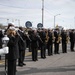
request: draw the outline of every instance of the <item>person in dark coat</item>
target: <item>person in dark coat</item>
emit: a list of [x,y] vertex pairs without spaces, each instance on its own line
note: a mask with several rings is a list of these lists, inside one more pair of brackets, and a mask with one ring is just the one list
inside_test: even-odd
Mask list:
[[48,44],[47,42],[48,50],[48,56],[53,55],[53,35],[52,30],[48,30]]
[[67,35],[66,30],[64,30],[61,32],[62,44],[62,53],[67,53]]
[[55,41],[54,42],[54,52],[55,54],[59,54],[59,42],[60,44],[59,37],[59,29],[56,29],[54,32]]
[[37,61],[38,59],[38,40],[37,31],[35,30],[33,30],[31,36],[30,34],[31,43],[32,55],[32,59],[33,61]]
[[41,40],[42,40],[41,47],[41,58],[45,59],[46,57],[46,34],[45,29],[43,29],[40,34]]
[[75,35],[74,30],[71,30],[70,35],[69,33],[70,39],[70,47],[71,51],[74,51],[74,47]]
[[7,32],[9,39],[8,45],[7,45],[9,48],[9,53],[7,54],[8,64],[8,75],[16,75],[16,61],[19,57],[19,50],[18,45],[19,37],[16,32],[16,31],[11,28],[12,29],[8,29]]
[[[41,38],[42,32],[41,28],[40,30],[37,30],[37,34],[39,35],[40,39],[39,41],[38,39],[38,50],[41,50],[42,44],[42,39]],[[41,41],[40,42],[40,40],[41,40]]]
[[[2,32],[2,30],[0,30],[0,48],[2,48],[2,43],[3,45],[2,40],[2,39],[4,36]],[[1,57],[0,55],[0,59],[1,61]]]
[[[28,37],[27,40],[26,44],[27,42],[28,44],[29,52],[32,52],[31,45],[31,41]],[[32,33],[32,29],[31,28],[28,32],[29,37]]]
[[19,57],[18,62],[18,66],[20,66],[23,67],[21,66],[26,65],[24,62],[25,55],[26,45],[26,36],[23,31],[23,28],[21,27],[20,26],[18,32],[20,37],[18,45],[19,45]]

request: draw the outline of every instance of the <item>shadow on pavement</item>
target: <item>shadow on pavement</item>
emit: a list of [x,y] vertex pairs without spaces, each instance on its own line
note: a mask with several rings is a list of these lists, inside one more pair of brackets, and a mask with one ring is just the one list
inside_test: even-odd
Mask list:
[[24,70],[16,73],[19,75],[26,74],[27,75],[27,74],[40,73],[53,72],[64,72],[71,71],[75,71],[75,65],[69,65],[71,66],[67,66],[55,67],[45,68],[43,69],[31,68],[28,70]]

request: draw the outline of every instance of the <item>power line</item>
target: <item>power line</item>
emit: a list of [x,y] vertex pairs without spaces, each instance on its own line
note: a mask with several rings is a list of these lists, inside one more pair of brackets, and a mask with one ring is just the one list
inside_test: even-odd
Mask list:
[[46,12],[52,15],[55,15],[49,11],[50,10],[45,9]]
[[[18,6],[14,6],[1,3],[0,4],[2,6],[10,7],[14,8],[25,9],[27,8],[22,7]],[[25,7],[26,7],[27,2],[25,2]],[[27,0],[27,1],[28,1],[29,0]],[[29,9],[30,9],[30,8],[29,7]]]
[[[3,2],[3,3],[0,3],[1,6],[10,7],[10,8],[19,8],[19,9],[25,9],[25,8],[19,6],[16,6],[12,4],[12,5],[9,5]],[[11,2],[11,0],[7,0],[8,3],[10,3]],[[15,5],[15,2],[14,2]],[[28,1],[28,0],[27,0]],[[12,2],[13,2],[13,1]],[[26,2],[25,3],[26,3]]]
[[24,9],[26,8],[21,7],[9,6],[11,5],[0,4],[2,6],[10,7],[15,8]]

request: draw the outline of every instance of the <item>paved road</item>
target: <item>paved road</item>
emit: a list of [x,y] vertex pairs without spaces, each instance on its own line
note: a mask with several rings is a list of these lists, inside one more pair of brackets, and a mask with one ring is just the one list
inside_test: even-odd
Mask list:
[[[21,67],[17,66],[17,75],[75,75],[75,52],[70,52],[68,49],[68,53],[63,53],[65,54],[61,53],[61,52],[60,50],[60,54],[55,55],[55,54],[52,56],[47,56],[46,59],[42,59],[41,60],[40,55],[39,53],[38,59],[39,60],[35,62],[31,60],[31,56],[29,56],[27,55],[25,59],[26,66]],[[4,75],[4,65],[3,62],[0,66],[0,75]],[[32,53],[27,53],[30,54]]]
[[17,67],[18,70],[17,75],[75,75],[75,52],[68,52],[67,54],[63,54],[51,56],[47,56],[47,58],[45,59],[41,59],[39,56],[39,60],[36,62],[31,61],[31,57],[27,57],[26,60],[26,66],[22,67]]

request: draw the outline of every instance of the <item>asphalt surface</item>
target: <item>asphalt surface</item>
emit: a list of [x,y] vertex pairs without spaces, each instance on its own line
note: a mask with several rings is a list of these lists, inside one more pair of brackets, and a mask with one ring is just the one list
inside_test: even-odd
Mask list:
[[[69,48],[69,44],[68,46],[68,50],[67,53],[62,53],[61,49],[61,45],[60,48],[60,54],[55,54],[57,55],[53,54],[53,56],[49,56],[46,54],[47,55],[46,58],[47,59],[41,59],[40,56],[40,52],[38,52],[38,61],[34,62],[35,61],[32,61],[31,53],[30,52],[29,53],[27,49],[26,54],[25,61],[24,61],[26,64],[26,66],[21,67],[17,66],[17,71],[16,75],[75,75],[75,52],[71,52]],[[4,62],[4,60],[1,60],[0,63],[0,75],[5,75]]]

